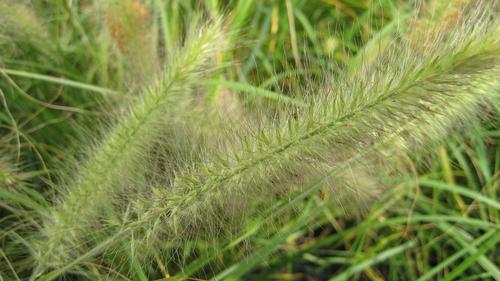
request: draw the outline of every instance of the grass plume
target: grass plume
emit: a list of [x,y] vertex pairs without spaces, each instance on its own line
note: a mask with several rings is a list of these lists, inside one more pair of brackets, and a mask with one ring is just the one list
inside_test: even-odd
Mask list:
[[241,226],[279,199],[285,197],[325,174],[342,166],[356,155],[368,150],[372,151],[361,160],[349,165],[347,171],[329,181],[323,191],[325,197],[337,204],[349,206],[353,210],[362,206],[361,202],[374,198],[384,190],[380,179],[387,175],[400,173],[401,156],[414,154],[443,139],[455,129],[461,129],[472,124],[485,113],[485,109],[498,101],[499,89],[497,78],[500,73],[499,57],[500,47],[498,23],[490,12],[495,10],[494,5],[484,2],[476,7],[464,6],[460,18],[444,25],[442,21],[434,22],[433,29],[417,34],[411,31],[396,40],[372,63],[363,66],[352,76],[333,76],[325,80],[321,92],[312,94],[307,109],[290,110],[275,120],[262,124],[227,128],[220,133],[229,139],[198,163],[176,172],[176,177],[165,185],[154,190],[151,197],[144,200],[150,209],[143,213],[146,237],[161,237],[160,242],[205,239],[230,233],[234,223]]
[[5,157],[1,157],[3,158],[0,158],[0,188],[5,188],[13,186],[15,186],[20,180],[19,176],[17,174],[16,168],[11,165],[12,161]]
[[[160,131],[158,126],[165,117],[174,113],[176,108],[172,104],[174,100],[182,100],[182,96],[189,92],[210,68],[210,63],[213,59],[216,51],[223,47],[224,38],[219,21],[199,29],[188,39],[182,50],[174,54],[162,79],[155,85],[146,89],[124,113],[101,143],[97,144],[86,161],[82,163],[73,179],[68,182],[62,196],[54,209],[47,217],[44,232],[46,239],[40,249],[40,267],[60,265],[75,258],[85,252],[85,246],[82,242],[97,223],[100,216],[117,200],[121,193],[127,190],[122,181],[123,174],[134,173],[134,169],[141,169],[135,163],[148,149],[150,145]],[[140,192],[132,189],[127,192]]]

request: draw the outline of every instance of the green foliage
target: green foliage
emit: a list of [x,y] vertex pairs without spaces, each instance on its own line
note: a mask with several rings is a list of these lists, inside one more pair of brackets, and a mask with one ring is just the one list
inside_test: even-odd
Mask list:
[[0,1],[0,221],[0,280],[183,280],[195,278],[219,280],[409,280],[500,279],[499,258],[495,255],[499,228],[498,173],[500,166],[498,119],[500,52],[498,5],[494,1],[442,0],[424,1],[276,0],[256,1],[167,1],[163,0],[89,1]]

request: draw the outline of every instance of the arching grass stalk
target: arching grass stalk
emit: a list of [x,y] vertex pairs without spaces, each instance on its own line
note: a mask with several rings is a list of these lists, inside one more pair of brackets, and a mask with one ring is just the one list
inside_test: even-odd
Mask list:
[[372,198],[383,190],[379,179],[385,175],[399,172],[399,156],[417,153],[447,136],[451,130],[467,127],[484,115],[490,105],[498,101],[500,86],[497,78],[500,74],[500,31],[497,20],[490,13],[495,11],[495,4],[485,1],[475,5],[463,7],[457,19],[433,22],[433,27],[420,32],[411,31],[396,40],[371,64],[362,66],[353,76],[340,76],[327,79],[322,92],[310,100],[311,108],[287,112],[288,119],[261,127],[249,125],[247,129],[227,129],[221,133],[231,139],[232,146],[221,148],[198,163],[179,171],[169,185],[155,189],[151,197],[144,200],[150,211],[163,214],[150,221],[150,216],[144,215],[144,237],[162,242],[215,237],[228,233],[234,224],[241,226],[268,205],[296,190],[300,190],[305,184],[338,167],[365,149],[388,139],[393,140],[351,166],[352,173],[346,173],[329,181],[323,191],[324,196],[341,205],[351,205],[355,208],[361,208],[360,199]]
[[87,160],[80,164],[73,178],[65,184],[64,193],[59,199],[57,204],[46,218],[43,234],[46,238],[40,243],[38,256],[40,262],[37,272],[49,266],[59,266],[83,254],[87,248],[86,241],[91,244],[94,235],[98,236],[99,219],[106,214],[111,217],[114,204],[120,205],[120,198],[124,192],[141,193],[134,188],[141,185],[131,186],[127,179],[131,179],[140,174],[145,163],[141,161],[143,155],[148,151],[160,132],[161,126],[170,126],[165,121],[177,111],[176,106],[182,103],[183,96],[193,88],[210,68],[216,52],[224,47],[224,35],[219,21],[192,31],[183,48],[175,53],[170,54],[171,60],[162,79],[153,86],[146,89],[131,104],[102,141],[93,148]]

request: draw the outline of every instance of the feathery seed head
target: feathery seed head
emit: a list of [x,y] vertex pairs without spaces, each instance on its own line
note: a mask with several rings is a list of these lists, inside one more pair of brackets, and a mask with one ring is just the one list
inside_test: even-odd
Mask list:
[[[173,56],[162,79],[155,85],[144,90],[117,121],[106,137],[93,150],[67,185],[57,205],[47,217],[44,232],[46,240],[40,243],[39,251],[41,271],[48,266],[61,266],[83,254],[96,242],[107,219],[106,215],[112,213],[115,208],[122,209],[121,199],[143,192],[140,184],[147,159],[143,158],[152,147],[160,132],[170,125],[167,120],[182,111],[183,100],[189,100],[189,93],[210,68],[216,52],[220,50],[224,37],[219,20],[197,30],[186,42],[183,49]],[[177,143],[169,149],[175,150]],[[176,130],[172,127],[167,130]]]

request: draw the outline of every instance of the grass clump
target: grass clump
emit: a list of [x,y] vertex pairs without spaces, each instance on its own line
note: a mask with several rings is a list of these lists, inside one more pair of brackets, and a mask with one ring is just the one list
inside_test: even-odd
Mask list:
[[[140,204],[127,207],[131,212],[139,211],[132,216],[132,231],[139,226],[143,230],[133,235],[139,243],[142,235],[147,242],[157,246],[167,243],[177,244],[193,240],[219,238],[224,231],[228,235],[244,226],[282,197],[287,197],[333,170],[348,170],[328,180],[322,191],[324,197],[351,210],[380,194],[383,185],[379,178],[385,175],[401,172],[399,159],[404,155],[413,153],[443,139],[453,129],[465,126],[477,117],[478,109],[497,100],[498,85],[494,77],[498,76],[498,31],[487,13],[474,9],[464,11],[464,15],[445,30],[432,30],[438,35],[430,38],[410,33],[398,39],[371,64],[364,65],[355,73],[326,80],[319,93],[309,98],[307,109],[289,109],[281,113],[276,121],[262,121],[258,127],[248,124],[239,127],[232,124],[227,128],[220,128],[219,147],[210,147],[200,160],[177,170],[164,181],[163,186],[156,183],[150,195],[140,199]],[[144,190],[143,186],[134,190]]]
[[[184,280],[194,278],[220,280],[359,280],[409,280],[452,279],[465,274],[471,278],[500,278],[495,248],[498,241],[498,177],[500,153],[498,147],[498,113],[500,61],[498,3],[487,1],[364,1],[206,1],[67,1],[21,4],[0,0],[0,7],[12,7],[8,14],[37,15],[47,48],[38,47],[38,37],[22,35],[37,30],[26,16],[0,17],[0,32],[10,48],[2,57],[0,85],[4,112],[0,110],[0,230],[0,280]],[[227,20],[207,20],[227,14]],[[28,50],[17,49],[23,39]]]

